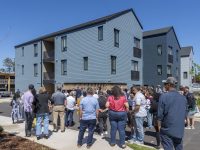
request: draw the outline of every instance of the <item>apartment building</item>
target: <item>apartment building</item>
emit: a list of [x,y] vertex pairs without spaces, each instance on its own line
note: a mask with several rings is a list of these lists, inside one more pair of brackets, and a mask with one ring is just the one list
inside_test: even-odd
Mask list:
[[195,74],[193,63],[193,59],[194,53],[193,48],[192,46],[188,46],[186,47],[182,47],[180,52],[181,60],[181,85],[186,86],[192,87],[190,86],[192,86],[192,82]]
[[21,91],[25,91],[30,83],[34,84],[37,90],[41,86],[45,86],[50,93],[54,92],[57,85],[62,85],[64,89],[71,89],[76,87],[91,86],[96,87],[109,88],[116,84],[129,87],[134,84],[141,85],[143,84],[143,39],[142,26],[133,9],[129,9],[116,13],[91,21],[42,36],[15,46],[15,56],[16,64],[15,62],[16,74],[16,89],[20,89]]
[[163,85],[162,80],[164,80],[168,77],[172,76],[176,78],[180,85],[180,50],[181,48],[177,37],[175,31],[173,27],[167,27],[163,28],[154,30],[146,31],[143,34],[143,46],[144,52],[143,50],[144,56],[143,58],[144,62],[143,75],[144,85],[148,85],[152,86]]
[[15,91],[15,74],[13,73],[0,72],[0,92],[4,92],[5,91],[10,93],[10,92],[14,93]]

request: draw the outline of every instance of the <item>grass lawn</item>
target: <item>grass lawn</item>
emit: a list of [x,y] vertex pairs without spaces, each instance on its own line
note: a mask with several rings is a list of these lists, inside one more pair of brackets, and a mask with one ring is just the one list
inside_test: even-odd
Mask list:
[[154,148],[150,148],[145,146],[142,146],[134,144],[128,144],[128,146],[134,150],[156,150]]

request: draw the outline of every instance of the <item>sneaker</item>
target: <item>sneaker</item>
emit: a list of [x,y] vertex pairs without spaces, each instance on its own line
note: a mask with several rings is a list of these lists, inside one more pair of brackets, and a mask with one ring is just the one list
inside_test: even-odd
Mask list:
[[102,133],[99,135],[103,137],[105,135]]
[[81,144],[77,144],[77,146],[79,149],[82,145]]
[[187,126],[186,125],[185,129],[191,129],[191,127]]
[[134,144],[136,141],[133,139],[129,139],[131,140],[128,140],[129,145],[130,144]]
[[108,132],[106,131],[103,133],[106,135],[108,135]]
[[40,140],[41,138],[41,136],[37,136],[37,140]]
[[125,149],[126,147],[125,143],[124,145],[121,146],[122,149]]
[[86,147],[87,149],[91,148],[92,145],[87,145]]
[[111,147],[114,147],[116,145],[114,144],[110,144]]
[[48,135],[44,135],[44,138],[47,139],[50,137]]
[[142,141],[135,141],[134,144],[140,145],[144,145],[144,142]]
[[195,129],[195,127],[193,126],[191,126],[191,129]]

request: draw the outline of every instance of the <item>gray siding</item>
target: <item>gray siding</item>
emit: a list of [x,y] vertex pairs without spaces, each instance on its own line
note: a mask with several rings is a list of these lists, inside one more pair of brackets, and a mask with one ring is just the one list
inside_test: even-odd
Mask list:
[[[167,45],[166,36],[164,35],[165,36],[161,36],[149,38],[143,39],[144,49],[144,69],[143,71],[144,85],[154,85],[154,86],[158,85],[162,85],[162,80],[166,79],[167,77],[167,69],[166,71],[167,63]],[[162,75],[158,75],[157,72],[157,65],[162,65]],[[162,55],[160,56],[158,55],[157,48],[158,45],[162,45]]]
[[[133,35],[141,39],[142,44],[142,31],[140,27],[133,14],[131,12],[112,20],[103,25],[103,32],[104,36],[103,41],[98,41],[98,26],[96,26],[75,32],[67,34],[67,52],[61,52],[61,36],[58,36],[55,40],[55,47],[56,51],[55,60],[56,58],[55,66],[55,70],[56,74],[55,77],[56,83],[60,84],[65,83],[127,83],[130,87],[133,83],[136,84],[142,84],[142,59],[138,59],[139,61],[140,75],[140,81],[136,82],[135,83],[131,81],[131,60],[134,60],[133,55],[133,45],[134,47]],[[116,75],[111,75],[111,55],[116,56],[117,58]],[[114,47],[114,28],[120,30],[119,48]],[[67,73],[66,77],[61,75],[61,59],[67,59]],[[89,63],[88,67],[88,71],[83,71],[83,57],[88,57],[88,61]]]
[[[152,37],[144,39],[144,71],[144,85],[151,85],[155,86],[158,85],[162,85],[162,80],[165,80],[167,77],[167,65],[170,65],[172,69],[172,76],[177,78],[179,83],[180,83],[180,49],[174,33],[172,29],[171,31],[167,33],[168,34],[162,36]],[[168,46],[172,46],[173,50],[173,63],[169,63],[168,60]],[[158,45],[162,45],[162,54],[160,57],[157,52],[157,47]],[[158,75],[157,72],[157,65],[162,65],[162,75]],[[179,50],[178,61],[176,59],[176,50]],[[176,66],[178,69],[178,75],[176,75]]]
[[[176,78],[178,80],[179,86],[180,84],[180,79],[181,81],[180,76],[180,48],[177,41],[174,33],[172,29],[167,35],[167,44],[168,46],[172,46],[173,50],[173,64],[171,64],[172,68],[172,76]],[[176,50],[178,50],[178,62],[176,59]],[[178,69],[178,76],[176,73],[176,66]]]
[[[16,48],[15,53],[15,74],[16,75],[15,82],[15,90],[20,89],[20,91],[24,92],[28,89],[28,85],[33,83],[37,90],[40,87],[41,83],[41,49],[40,42],[37,42],[38,46],[38,56],[36,57],[34,57],[34,45],[35,43],[28,45],[24,46],[24,56],[22,56],[22,47],[18,48]],[[38,76],[36,77],[34,77],[34,64],[38,64]],[[24,65],[24,75],[22,75],[22,65]]]

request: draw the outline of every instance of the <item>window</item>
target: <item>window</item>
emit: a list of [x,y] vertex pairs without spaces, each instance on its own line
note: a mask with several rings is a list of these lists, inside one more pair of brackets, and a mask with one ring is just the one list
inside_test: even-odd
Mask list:
[[98,27],[98,40],[101,41],[103,40],[103,26],[99,26],[101,27]]
[[183,72],[183,78],[186,79],[188,78],[188,73],[187,72]]
[[34,64],[34,77],[37,77],[38,75],[38,64]]
[[157,65],[157,73],[158,75],[162,75],[162,65]]
[[138,61],[134,61],[132,60],[133,71],[139,71],[139,70],[138,67],[139,69],[138,65]]
[[116,56],[111,56],[111,74],[116,74]]
[[172,74],[171,67],[170,65],[167,65],[167,74],[170,75]]
[[179,52],[180,51],[176,50],[176,59],[177,63],[179,59]]
[[66,51],[67,49],[67,36],[62,36],[61,39],[61,49],[62,51]]
[[22,65],[22,75],[24,75],[24,65]]
[[114,45],[115,47],[119,47],[119,30],[115,29],[114,30]]
[[22,47],[22,57],[24,57],[24,47]]
[[88,57],[83,57],[84,64],[83,62],[84,66],[84,70],[87,71],[88,69]]
[[67,75],[67,60],[61,60],[61,75]]
[[157,48],[157,52],[160,57],[162,54],[162,45],[158,45]]
[[134,43],[135,47],[140,49],[140,39],[134,37]]
[[34,44],[34,57],[37,57],[38,55],[38,44]]
[[168,53],[169,55],[173,55],[173,51],[171,46],[168,46]]

